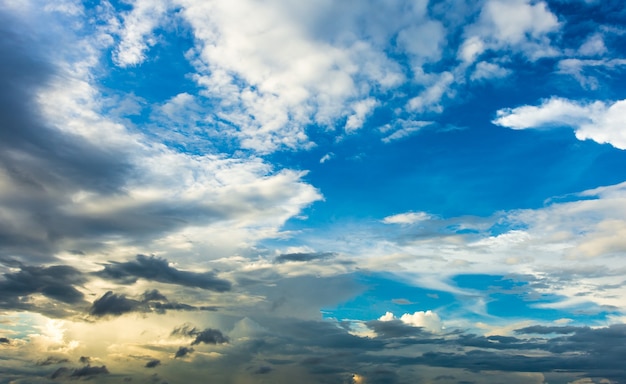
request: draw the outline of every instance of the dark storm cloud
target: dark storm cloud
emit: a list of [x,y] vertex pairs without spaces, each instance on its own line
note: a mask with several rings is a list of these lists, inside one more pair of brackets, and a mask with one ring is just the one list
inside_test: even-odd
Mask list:
[[228,343],[229,339],[218,330],[209,328],[204,330],[197,333],[194,340],[190,345],[196,345],[201,343],[208,344],[216,344],[214,345]]
[[181,326],[174,329],[171,334],[174,335],[188,336],[195,337],[195,338],[190,345],[196,345],[201,343],[208,344],[222,344],[230,342],[227,336],[226,336],[220,331],[216,329],[208,328],[200,330],[194,327],[189,324],[185,324]]
[[101,317],[110,315],[117,316],[132,312],[141,312],[145,313],[152,312],[163,314],[170,310],[186,311],[201,310],[205,310],[214,311],[215,307],[197,307],[183,303],[171,302],[157,290],[153,289],[145,292],[136,299],[128,298],[123,294],[116,294],[111,291],[106,292],[103,296],[95,300],[92,305],[89,312],[92,316]]
[[146,369],[147,368],[153,368],[161,364],[160,360],[157,359],[153,359],[149,361],[145,364]]
[[0,337],[0,344],[10,344],[10,340],[8,338],[4,337]]
[[[574,373],[586,376],[609,378],[621,382],[626,382],[626,374],[623,370],[623,356],[626,356],[626,325],[620,324],[604,328],[574,327],[554,327],[534,326],[518,330],[518,335],[531,333],[541,335],[554,334],[567,335],[548,338],[534,338],[528,339],[506,336],[481,336],[459,333],[456,337],[436,340],[425,334],[422,344],[427,344],[429,339],[438,345],[437,350],[424,353],[417,357],[403,357],[390,355],[373,357],[370,363],[404,366],[421,365],[463,369],[475,372],[486,371],[525,372],[551,372]],[[530,350],[536,351],[540,350],[544,351],[544,355],[529,354]],[[382,325],[371,322],[374,327]]]
[[175,358],[183,357],[194,352],[194,348],[181,346],[176,352],[175,354]]
[[136,300],[126,298],[125,295],[119,295],[112,292],[113,291],[108,291],[100,298],[94,301],[90,310],[90,314],[96,316],[116,315],[117,316],[138,310],[140,306],[145,305],[141,302]]
[[49,259],[57,240],[83,229],[62,211],[61,206],[69,201],[68,191],[80,190],[89,191],[114,191],[118,189],[128,168],[123,155],[110,153],[76,136],[51,128],[39,112],[36,100],[36,92],[58,74],[56,68],[50,64],[48,41],[32,38],[33,34],[25,33],[29,28],[18,24],[17,19],[0,11],[0,110],[0,175],[7,178],[14,190],[0,190],[0,205],[8,208],[10,219],[0,222],[0,255],[16,255],[22,259],[30,258]]
[[272,371],[272,368],[268,366],[262,366],[258,368],[252,373],[257,374],[266,374]]
[[71,369],[66,367],[62,367],[56,370],[50,377],[53,379],[67,378],[74,379],[83,378],[87,379],[98,375],[109,374],[108,369],[104,365],[99,367],[87,365],[81,368]]
[[69,362],[70,361],[66,358],[62,358],[51,356],[50,356],[45,359],[37,362],[36,364],[40,366],[43,366],[60,364]]
[[136,260],[121,263],[115,262],[105,265],[104,269],[96,274],[101,277],[111,279],[123,283],[128,284],[136,282],[139,278],[164,283],[193,287],[220,292],[229,291],[231,288],[231,283],[226,280],[218,278],[213,272],[194,272],[182,271],[170,266],[167,260],[153,256],[137,255]]
[[[28,266],[15,263],[19,271],[3,274],[0,278],[0,308],[18,310],[33,310],[54,317],[66,317],[75,312],[77,305],[87,304],[82,293],[75,287],[84,284],[87,280],[81,271],[69,266],[59,265],[46,267]],[[35,305],[29,301],[29,295],[40,294],[54,301]]]
[[276,263],[295,262],[305,262],[317,260],[323,260],[332,258],[336,256],[335,253],[330,252],[326,252],[322,253],[319,252],[315,253],[296,253],[282,254],[276,257],[275,260]]
[[48,267],[22,266],[18,272],[4,274],[3,279],[0,283],[0,303],[6,303],[16,299],[17,297],[30,295],[36,293],[40,293],[49,298],[70,304],[74,304],[82,302],[84,298],[83,294],[73,286],[85,283],[86,279],[80,271],[70,266],[57,265]]
[[536,325],[515,330],[515,333],[520,334],[538,334],[542,335],[553,334],[570,334],[574,333],[580,329],[580,327],[570,326],[546,326]]

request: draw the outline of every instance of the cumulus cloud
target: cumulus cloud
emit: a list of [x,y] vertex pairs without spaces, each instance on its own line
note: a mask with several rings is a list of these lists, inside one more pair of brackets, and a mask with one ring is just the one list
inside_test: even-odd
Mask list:
[[626,149],[626,135],[622,128],[625,122],[624,117],[626,110],[626,100],[621,100],[614,102],[607,102],[597,101],[587,103],[554,97],[543,101],[539,106],[524,106],[499,110],[496,119],[492,120],[494,124],[514,129],[521,129],[566,126],[573,128],[578,139],[583,140],[590,139],[602,144],[607,143],[619,149]]
[[526,0],[487,0],[483,5],[478,20],[464,29],[466,37],[457,54],[464,62],[469,63],[473,62],[484,52],[488,50],[498,51],[503,49],[521,52],[529,58],[535,60],[541,57],[557,55],[557,51],[550,44],[549,34],[558,31],[561,26],[556,15],[552,13],[545,1],[533,2]]
[[409,326],[423,328],[431,332],[442,332],[443,326],[440,318],[434,311],[429,310],[427,311],[418,311],[412,314],[408,313],[403,314],[399,319],[391,312],[387,312],[377,320],[384,322],[397,320]]

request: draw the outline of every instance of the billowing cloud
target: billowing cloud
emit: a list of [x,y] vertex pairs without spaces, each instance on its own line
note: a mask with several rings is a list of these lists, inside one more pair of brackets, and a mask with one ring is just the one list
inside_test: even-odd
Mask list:
[[558,31],[561,26],[556,15],[550,11],[547,3],[543,1],[533,2],[526,0],[489,0],[484,2],[477,22],[466,27],[465,32],[467,37],[459,51],[459,57],[466,62],[474,62],[484,51],[491,50],[512,49],[523,53],[531,59],[535,60],[542,57],[556,55],[557,51],[550,45],[549,33]]
[[[87,279],[83,273],[72,267],[64,265],[56,265],[47,267],[29,266],[18,264],[18,271],[5,273],[0,281],[0,304],[4,309],[23,310],[31,310],[36,308],[53,316],[63,316],[71,314],[76,307],[86,303],[84,294],[76,288],[86,283]],[[48,299],[44,302],[38,298],[39,294]],[[54,302],[48,302],[51,298]]]
[[442,332],[443,326],[440,317],[434,312],[430,310],[426,311],[419,311],[412,314],[408,313],[403,314],[399,319],[391,312],[387,312],[377,320],[384,322],[398,320],[402,323],[414,327],[423,328],[431,332]]

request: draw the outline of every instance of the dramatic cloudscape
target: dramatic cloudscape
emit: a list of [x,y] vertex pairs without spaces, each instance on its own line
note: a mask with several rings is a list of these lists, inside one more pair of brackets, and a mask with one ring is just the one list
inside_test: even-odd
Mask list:
[[90,381],[94,383],[399,383],[626,384],[626,8],[622,0],[93,0],[0,0],[0,384]]

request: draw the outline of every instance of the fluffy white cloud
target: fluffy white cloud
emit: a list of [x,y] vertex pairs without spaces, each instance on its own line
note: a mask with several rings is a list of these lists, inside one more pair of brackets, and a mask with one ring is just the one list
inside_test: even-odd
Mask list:
[[511,70],[504,68],[497,64],[482,61],[477,63],[475,68],[473,72],[470,76],[471,81],[475,81],[498,78],[503,78],[511,74],[512,72]]
[[580,140],[590,139],[600,143],[608,143],[619,149],[626,149],[626,133],[623,128],[626,123],[626,99],[610,103],[598,101],[587,103],[554,97],[544,101],[538,106],[524,106],[511,109],[502,109],[497,112],[497,117],[492,123],[514,129],[538,128],[556,126],[571,126],[575,131],[576,137]]
[[403,314],[399,319],[391,312],[387,312],[378,319],[381,321],[386,321],[399,320],[408,325],[415,327],[420,327],[432,332],[441,332],[443,325],[439,316],[434,312],[430,310],[425,311],[418,311],[412,314],[408,313]]
[[532,2],[528,0],[488,0],[484,4],[477,22],[467,27],[465,31],[466,39],[459,50],[458,57],[467,63],[473,62],[486,50],[493,50],[510,49],[523,52],[526,56],[533,60],[546,56],[554,56],[557,52],[550,45],[548,34],[558,30],[560,26],[558,19],[548,8],[546,2]]
[[[399,66],[387,57],[381,47],[374,44],[379,38],[378,34],[389,34],[389,26],[379,25],[382,31],[372,25],[373,41],[349,29],[366,9],[359,7],[344,8],[339,4],[319,3],[297,7],[287,1],[272,1],[261,5],[251,1],[243,1],[236,4],[185,0],[180,2],[183,8],[181,14],[192,27],[198,44],[196,51],[197,82],[206,89],[205,96],[219,100],[221,107],[219,117],[234,124],[221,128],[241,140],[242,146],[264,152],[272,151],[281,147],[299,148],[311,145],[304,131],[306,125],[312,123],[331,126],[337,118],[347,117],[346,131],[353,131],[361,127],[369,113],[378,103],[367,94],[371,88],[385,88],[398,85],[404,76]],[[327,19],[339,16],[345,21],[334,36],[323,36]]]
[[345,127],[345,131],[348,133],[354,132],[362,127],[367,117],[373,112],[374,108],[378,106],[379,102],[372,98],[368,98],[357,102],[353,105],[354,114],[348,117]]
[[120,41],[113,54],[113,58],[116,64],[122,67],[138,65],[142,63],[146,58],[145,52],[152,46],[156,44],[156,39],[153,35],[153,31],[163,20],[169,7],[169,1],[165,0],[137,0],[132,3],[133,8],[123,16],[123,20],[121,28],[119,32],[120,37]]

